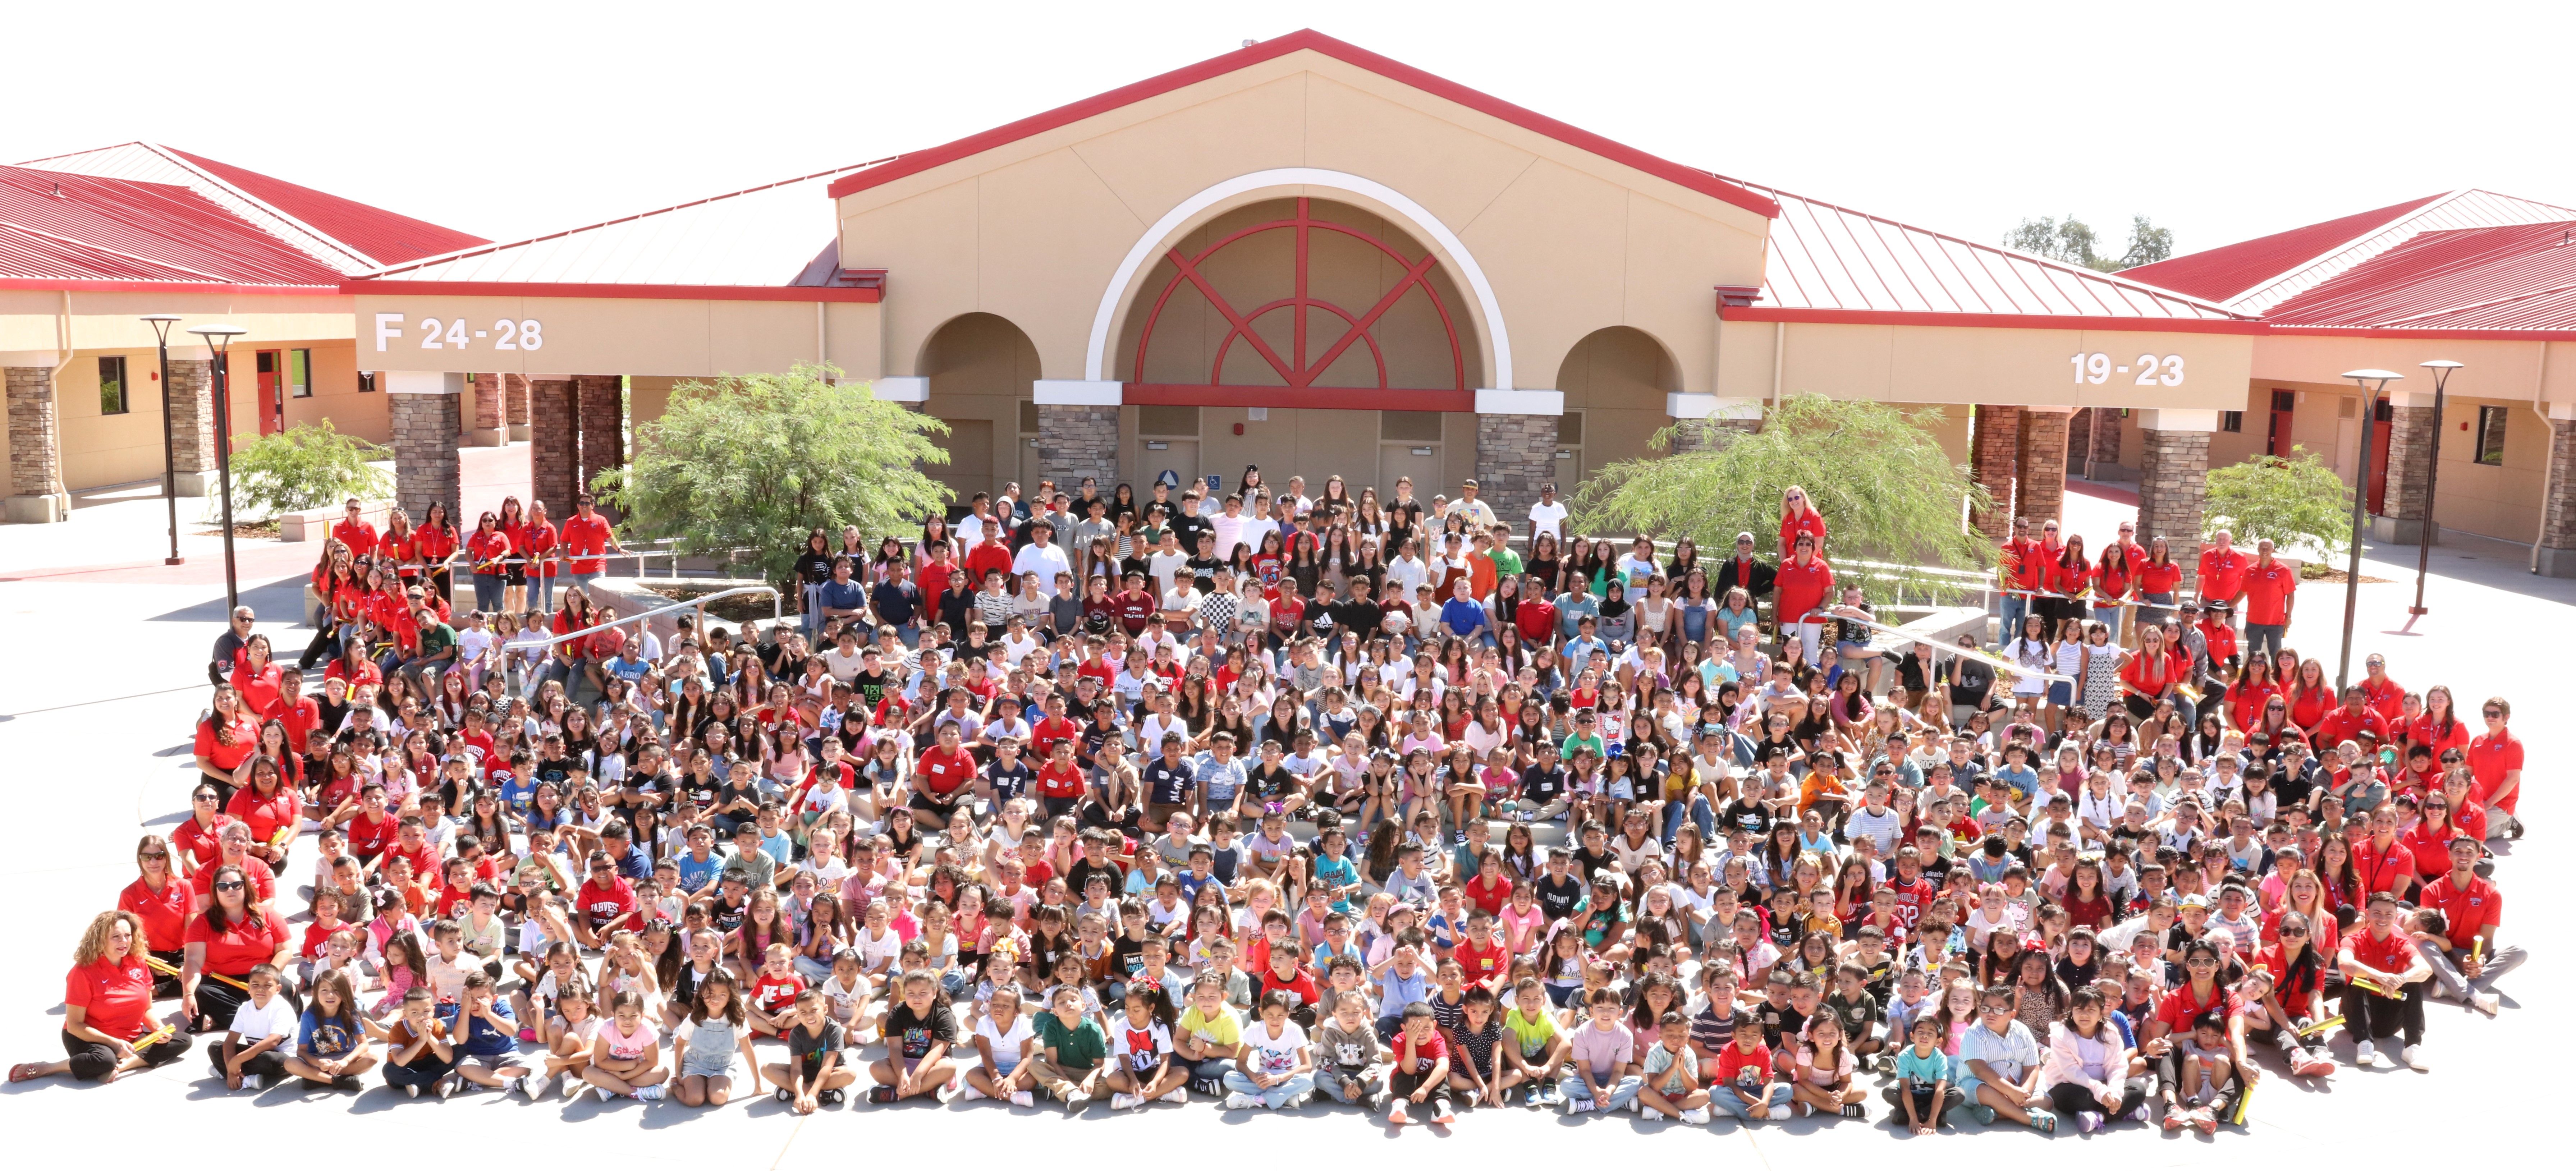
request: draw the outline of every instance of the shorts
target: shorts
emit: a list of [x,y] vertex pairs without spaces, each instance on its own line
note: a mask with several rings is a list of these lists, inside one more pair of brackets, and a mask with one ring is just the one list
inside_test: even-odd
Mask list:
[[737,1054],[730,1048],[718,1054],[707,1054],[700,1050],[692,1049],[684,1058],[678,1075],[682,1077],[732,1078]]
[[2072,702],[2072,684],[2062,680],[2051,682],[2046,693],[2048,703],[2054,706],[2064,707]]
[[1863,652],[1871,649],[1872,644],[1865,641],[1836,641],[1835,648],[1837,658],[1851,657],[1857,652]]
[[485,1055],[458,1054],[455,1065],[459,1068],[477,1068],[495,1072],[506,1067],[526,1067],[515,1050],[499,1054]]

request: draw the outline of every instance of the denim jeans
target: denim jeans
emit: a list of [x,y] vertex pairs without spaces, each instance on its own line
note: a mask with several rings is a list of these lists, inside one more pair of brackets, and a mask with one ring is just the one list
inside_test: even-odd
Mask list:
[[1293,1096],[1311,1093],[1315,1087],[1315,1079],[1311,1073],[1298,1073],[1267,1089],[1260,1088],[1249,1076],[1235,1068],[1224,1075],[1223,1082],[1227,1092],[1249,1095],[1258,1099],[1268,1108],[1279,1109]]
[[2000,616],[1998,645],[2006,645],[2019,636],[2023,618],[2029,613],[2030,599],[2007,592],[2000,600]]
[[2245,626],[2245,653],[2250,658],[2255,655],[2273,656],[2281,649],[2287,624],[2260,624],[2248,622]]
[[497,614],[503,607],[505,583],[502,575],[495,573],[476,573],[472,575],[475,593],[475,608],[488,614]]
[[[1596,1108],[1603,1112],[1614,1112],[1625,1109],[1643,1087],[1643,1078],[1628,1075],[1607,1086],[1607,1102],[1596,1102]],[[1595,1101],[1594,1095],[1580,1075],[1568,1075],[1559,1082],[1559,1090],[1568,1100],[1583,1101]],[[1783,1086],[1784,1095],[1787,1087]]]
[[[1710,1089],[1710,1106],[1716,1110],[1742,1120],[1751,1120],[1750,1108],[1757,1103],[1747,1101],[1733,1086],[1717,1086]],[[1792,1098],[1792,1087],[1786,1083],[1767,1083],[1763,1105],[1771,1119],[1784,1119]]]
[[1714,812],[1704,795],[1695,793],[1686,800],[1675,800],[1666,802],[1662,839],[1669,843],[1675,838],[1685,816],[1698,827],[1704,842],[1714,837]]

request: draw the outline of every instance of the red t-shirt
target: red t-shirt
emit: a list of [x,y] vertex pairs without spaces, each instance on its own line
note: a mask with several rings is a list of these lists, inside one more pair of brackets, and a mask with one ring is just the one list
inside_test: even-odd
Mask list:
[[363,812],[341,824],[350,853],[363,861],[373,859],[387,848],[394,839],[399,827],[399,820],[389,812],[384,816],[372,821]]
[[2500,924],[2503,900],[2499,889],[2488,879],[2473,876],[2467,888],[2460,888],[2446,875],[2435,878],[2424,887],[2419,897],[2419,905],[2440,910],[2447,921],[2449,939],[2455,947],[2468,948],[2486,926]]
[[79,1007],[85,1011],[84,1024],[99,1033],[130,1042],[151,1030],[149,1018],[153,977],[143,957],[131,950],[120,960],[112,961],[105,958],[73,968],[67,974],[64,1001],[66,1008]]
[[1051,760],[1038,769],[1036,775],[1038,791],[1044,797],[1062,799],[1078,798],[1083,791],[1083,774],[1078,764],[1060,766]]
[[1829,565],[1820,558],[1802,565],[1795,561],[1784,563],[1776,572],[1777,620],[1784,625],[1795,625],[1831,597],[1835,576]]
[[621,876],[611,877],[610,885],[602,888],[595,879],[581,885],[576,892],[577,902],[595,929],[636,908],[636,899],[631,882]]
[[1508,970],[1510,957],[1507,945],[1497,940],[1482,947],[1463,940],[1452,951],[1452,958],[1461,965],[1469,982],[1482,982]]
[[544,559],[551,555],[559,543],[559,531],[553,523],[523,525],[514,532],[514,551],[531,560],[525,568],[529,577],[550,577],[558,570],[558,564]]
[[246,712],[230,723],[232,742],[229,746],[219,742],[216,735],[216,715],[198,723],[194,749],[195,754],[207,757],[220,770],[228,772],[236,768],[256,750],[258,739],[258,726],[255,720]]
[[280,950],[289,946],[291,939],[279,918],[273,914],[261,917],[256,926],[246,919],[229,922],[220,932],[216,930],[207,916],[199,915],[190,921],[184,943],[205,945],[204,971],[243,980],[256,965],[272,962]]
[[924,752],[916,768],[916,774],[932,792],[943,796],[955,792],[975,777],[977,769],[976,762],[971,752],[962,746],[952,752],[933,747]]
[[2317,725],[2315,740],[2320,750],[2338,745],[2346,740],[2355,739],[2359,731],[2368,730],[2375,734],[2384,745],[2389,739],[2388,730],[2385,723],[2376,712],[2366,707],[2357,717],[2344,708],[2339,707],[2327,713]]
[[118,909],[132,912],[143,919],[146,938],[144,945],[147,950],[157,952],[178,951],[183,947],[189,918],[194,914],[194,893],[187,883],[175,880],[166,882],[160,892],[154,893],[143,879],[139,878],[121,892],[117,904]]
[[1526,598],[1519,602],[1515,610],[1515,623],[1524,642],[1531,645],[1545,645],[1553,639],[1558,621],[1558,609],[1552,602],[1541,599]]
[[1077,741],[1081,733],[1080,725],[1066,717],[1049,717],[1037,722],[1032,728],[1030,740],[1031,756],[1041,761],[1049,760],[1055,743],[1067,741]]
[[2243,571],[2242,578],[2245,595],[2244,619],[2248,624],[2278,625],[2287,623],[2287,606],[2298,585],[2298,574],[2288,563],[2276,560],[2269,565],[2250,565]]
[[2392,929],[2384,939],[2376,938],[2366,925],[2343,939],[2341,953],[2374,970],[2393,974],[2402,973],[2412,965],[2415,945],[2410,934],[2403,929]]
[[2466,751],[2467,761],[2475,779],[2472,798],[2482,804],[2493,803],[2511,813],[2517,806],[2521,785],[2499,801],[2490,796],[2504,782],[2506,772],[2521,770],[2524,766],[2524,750],[2522,742],[2507,730],[2473,737]]
[[2224,551],[2212,549],[2201,552],[2198,566],[2201,596],[2206,599],[2232,601],[2243,592],[2247,570],[2251,560],[2240,551],[2232,549]]
[[1780,546],[1784,560],[1794,554],[1796,537],[1800,534],[1812,534],[1816,539],[1815,544],[1816,552],[1821,556],[1827,534],[1827,525],[1819,512],[1810,508],[1795,514],[1784,514],[1780,527]]

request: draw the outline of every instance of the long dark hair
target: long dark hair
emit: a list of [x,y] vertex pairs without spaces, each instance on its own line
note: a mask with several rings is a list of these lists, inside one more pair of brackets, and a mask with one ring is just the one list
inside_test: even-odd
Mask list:
[[239,865],[223,864],[216,869],[209,882],[210,901],[205,914],[206,921],[213,932],[220,934],[230,925],[218,890],[228,873],[243,884],[244,913],[241,922],[246,926],[264,930],[266,925],[248,881],[246,871]]

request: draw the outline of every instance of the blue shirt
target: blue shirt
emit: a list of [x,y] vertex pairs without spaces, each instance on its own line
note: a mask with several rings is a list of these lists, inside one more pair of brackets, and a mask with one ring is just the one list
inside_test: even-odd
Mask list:
[[1441,611],[1441,623],[1454,634],[1462,637],[1473,635],[1486,626],[1489,620],[1482,606],[1473,601],[1453,597],[1443,604]]
[[818,600],[822,607],[832,609],[856,610],[862,608],[866,599],[865,589],[856,579],[845,582],[835,580],[826,582],[819,587]]
[[467,1055],[481,1057],[501,1056],[515,1053],[517,1042],[515,1022],[507,1003],[496,999],[492,1007],[493,1014],[512,1025],[507,1031],[494,1028],[491,1023],[479,1017],[467,1018],[460,1010],[459,1019],[463,1026],[457,1049]]
[[679,881],[683,889],[693,893],[702,889],[719,874],[725,863],[725,857],[721,854],[711,850],[703,863],[696,858],[693,851],[682,852],[676,859],[679,872]]
[[1429,977],[1422,964],[1417,964],[1415,974],[1409,978],[1399,977],[1391,965],[1379,977],[1381,993],[1379,1011],[1382,1016],[1400,1016],[1404,1008],[1413,1003],[1428,1001]]
[[[1356,866],[1347,856],[1332,857],[1318,855],[1312,862],[1313,880],[1338,890],[1359,882]],[[1346,914],[1351,913],[1351,904],[1345,895],[1336,898],[1331,905],[1333,910]]]

